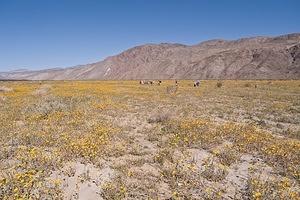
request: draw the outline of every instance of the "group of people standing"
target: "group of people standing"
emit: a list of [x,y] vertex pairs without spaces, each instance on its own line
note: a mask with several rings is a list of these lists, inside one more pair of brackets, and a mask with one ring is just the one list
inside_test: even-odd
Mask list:
[[[145,81],[147,80],[140,80],[139,84],[140,83],[141,85],[148,84],[146,85],[150,84],[151,85],[156,84],[161,85],[162,83],[162,81],[160,80],[155,81],[149,80]],[[195,80],[193,86],[195,87],[199,87],[200,85],[200,80]],[[175,86],[179,86],[179,81],[177,80],[173,81],[175,82]]]

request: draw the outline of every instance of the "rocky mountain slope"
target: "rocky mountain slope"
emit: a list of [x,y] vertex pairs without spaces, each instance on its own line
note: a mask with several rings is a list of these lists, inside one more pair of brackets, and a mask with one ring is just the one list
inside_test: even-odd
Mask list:
[[274,37],[261,37],[245,38],[231,41],[223,40],[211,40],[195,45],[190,46],[179,44],[170,44],[166,43],[158,44],[147,44],[129,49],[115,56],[111,56],[100,62],[63,69],[52,69],[36,71],[19,71],[0,73],[0,77],[8,79],[47,80],[75,80],[98,79],[103,80],[114,79],[118,80],[125,79],[300,79],[300,33],[296,33]]

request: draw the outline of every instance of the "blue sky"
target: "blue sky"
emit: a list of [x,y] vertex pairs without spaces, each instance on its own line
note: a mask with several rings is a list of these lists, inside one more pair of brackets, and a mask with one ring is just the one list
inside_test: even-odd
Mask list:
[[227,39],[262,35],[271,36],[296,32],[300,32],[300,0],[294,0],[170,0],[60,0],[0,0],[0,71],[5,71],[22,68],[31,69],[40,69],[56,67],[65,67],[95,62],[103,59],[108,56],[117,54],[131,47],[146,43],[156,43],[167,42],[189,44],[195,44],[205,40],[218,38]]

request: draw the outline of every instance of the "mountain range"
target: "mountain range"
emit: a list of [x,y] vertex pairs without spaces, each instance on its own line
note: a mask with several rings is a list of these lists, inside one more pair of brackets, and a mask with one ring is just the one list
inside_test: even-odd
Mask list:
[[35,71],[25,70],[18,70],[0,73],[0,79],[39,80],[116,80],[139,79],[300,79],[300,33],[294,33],[275,37],[258,37],[244,38],[236,40],[223,40],[219,39],[206,41],[195,45],[189,45],[165,43],[157,44],[147,44],[131,48],[117,55],[108,57],[101,61],[95,63],[66,68],[59,68]]

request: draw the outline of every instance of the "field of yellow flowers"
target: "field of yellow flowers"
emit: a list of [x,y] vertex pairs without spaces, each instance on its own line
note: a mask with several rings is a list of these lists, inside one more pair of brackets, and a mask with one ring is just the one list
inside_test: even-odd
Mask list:
[[300,199],[300,80],[251,80],[202,81],[199,87],[193,87],[193,81],[179,81],[178,87],[171,81],[163,81],[161,85],[141,85],[137,81],[0,81],[0,199]]

